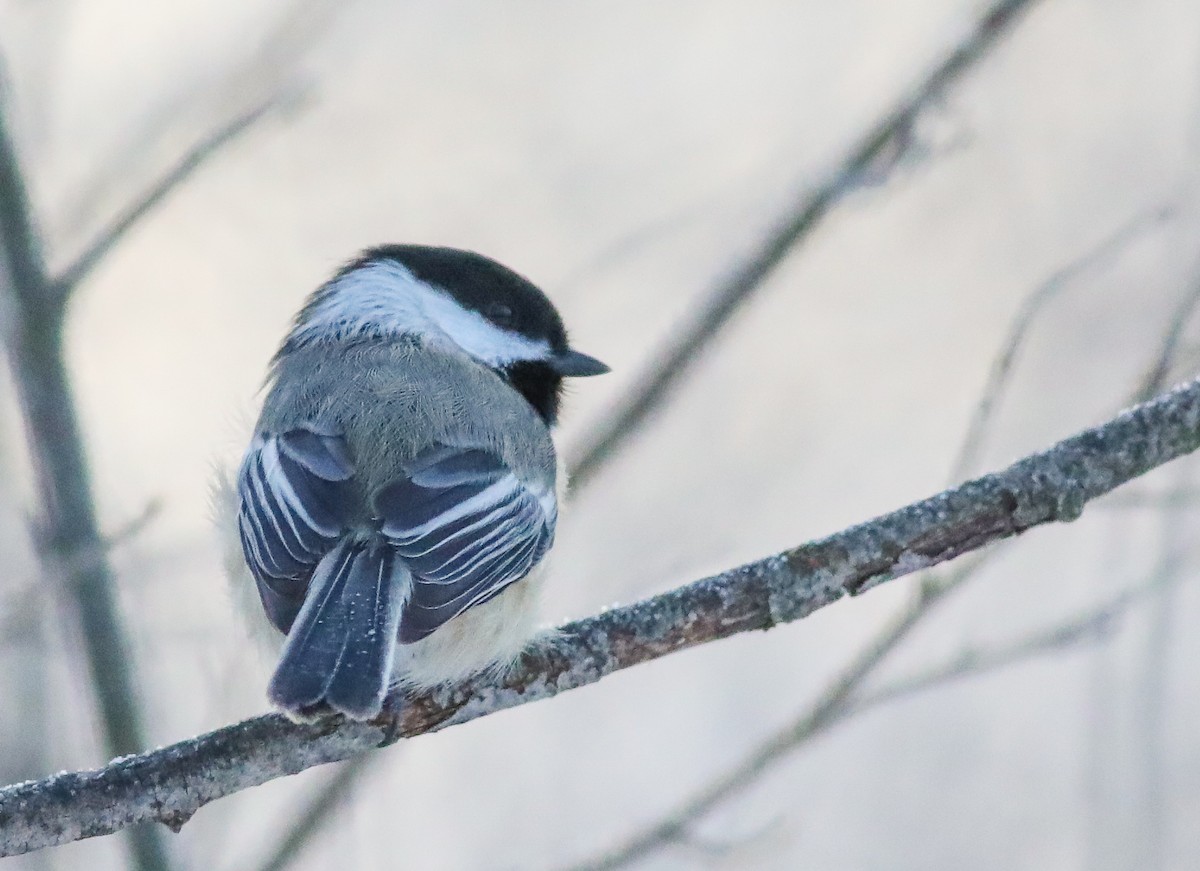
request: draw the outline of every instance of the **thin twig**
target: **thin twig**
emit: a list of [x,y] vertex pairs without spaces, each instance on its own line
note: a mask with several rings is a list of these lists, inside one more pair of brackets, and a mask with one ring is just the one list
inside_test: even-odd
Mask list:
[[718,805],[754,782],[775,762],[840,719],[849,708],[854,692],[887,656],[931,610],[939,602],[969,579],[993,550],[979,554],[943,578],[928,579],[919,589],[918,593],[839,674],[804,712],[785,727],[757,745],[740,761],[723,774],[711,780],[699,791],[667,815],[601,856],[569,867],[571,871],[609,871],[624,867],[685,836],[690,826]]
[[713,203],[716,197],[711,195],[696,201],[691,201],[665,215],[661,215],[627,231],[606,243],[583,262],[577,264],[563,277],[554,281],[555,294],[568,295],[578,290],[581,285],[595,282],[597,278],[660,240],[665,236],[678,231],[713,211]]
[[398,709],[364,724],[333,717],[301,725],[275,714],[260,716],[168,747],[117,760],[100,770],[65,774],[0,790],[0,855],[12,855],[120,830],[136,823],[157,820],[179,829],[200,807],[218,798],[316,765],[341,760],[395,740],[438,730],[595,682],[619,670],[715,640],[799,620],[836,601],[1048,523],[1075,520],[1088,502],[1161,465],[1200,448],[1200,380],[1196,380],[1008,467],[828,537],[642,601],[563,626],[559,633],[531,642],[521,663],[505,676],[485,675],[392,702]]
[[[722,777],[711,782],[703,792],[650,829],[597,859],[571,866],[570,871],[614,871],[646,857],[653,850],[680,842],[692,843],[691,826],[716,805],[752,785],[775,762],[827,732],[833,726],[884,705],[954,682],[1104,637],[1116,619],[1152,589],[1150,584],[1124,592],[1102,605],[1070,619],[1003,644],[975,651],[964,651],[946,661],[868,692],[860,692],[855,689],[886,653],[878,644],[870,649],[875,657],[864,656],[835,683],[838,688],[823,695],[822,700],[773,736]],[[972,572],[967,571],[951,577],[943,587],[944,593],[964,582]],[[885,633],[889,638],[902,635],[909,624],[899,620]]]
[[128,193],[140,191],[167,166],[178,162],[179,143],[199,142],[252,108],[293,89],[304,59],[331,27],[333,19],[351,7],[353,0],[285,0],[275,13],[273,21],[247,55],[238,58],[215,76],[203,75],[203,82],[171,91],[148,120],[131,129],[93,178],[79,187],[66,214],[65,234],[77,237],[81,229],[91,230],[87,222],[93,215],[123,213]]
[[[1178,605],[1177,591],[1193,542],[1193,527],[1175,512],[1165,511],[1162,516],[1162,539],[1149,622],[1143,638],[1135,710],[1137,736],[1135,742],[1141,762],[1138,771],[1140,786],[1139,819],[1141,831],[1137,843],[1141,850],[1136,867],[1150,871],[1167,867],[1164,845],[1169,842],[1167,802],[1169,755],[1166,748],[1168,731],[1169,683]],[[1175,485],[1179,489],[1188,487],[1190,467],[1185,464]],[[1170,361],[1165,358],[1164,372],[1170,368]]]
[[[961,448],[952,468],[950,483],[966,478],[977,465],[996,410],[1010,380],[1011,370],[1034,321],[1047,304],[1081,275],[1121,252],[1134,239],[1149,227],[1159,224],[1174,213],[1173,207],[1162,207],[1133,218],[1075,259],[1057,270],[1024,299],[1010,327],[1008,335],[993,363],[980,399],[976,405]],[[1158,392],[1162,387],[1147,394],[1144,387],[1137,392],[1135,401],[1141,401]],[[1178,340],[1169,334],[1162,347],[1173,349]]]
[[1134,401],[1139,402],[1160,392],[1165,387],[1180,350],[1180,346],[1185,330],[1200,304],[1200,277],[1196,277],[1183,296],[1168,322],[1167,332],[1156,357],[1143,379],[1141,386],[1135,394]]
[[856,715],[885,704],[958,680],[993,671],[1049,653],[1066,650],[1086,641],[1097,641],[1106,638],[1116,621],[1158,586],[1153,582],[1123,592],[1105,602],[1065,621],[1022,636],[1012,641],[986,648],[963,651],[944,662],[904,678],[897,679],[874,690],[863,692],[848,708],[844,716]]
[[160,498],[151,498],[139,513],[112,532],[103,537],[103,546],[110,551],[141,535],[161,514],[163,504]]
[[[1184,566],[1191,538],[1189,528],[1177,512],[1163,511],[1162,551],[1157,572],[1156,596],[1144,642],[1137,710],[1138,744],[1141,758],[1141,829],[1139,867],[1146,869],[1165,868],[1166,860],[1163,845],[1168,842],[1166,799],[1168,761],[1166,751],[1167,687],[1175,625],[1176,588]],[[1147,372],[1138,397],[1156,392],[1167,380],[1178,356],[1183,335],[1200,304],[1200,280],[1194,280],[1170,319],[1165,340],[1154,363]],[[1168,501],[1176,501],[1190,490],[1186,467],[1168,495]]]
[[[0,278],[15,311],[11,318],[14,323],[5,323],[6,333],[15,332],[17,315],[25,308],[38,308],[44,304],[48,286],[41,241],[14,139],[8,129],[8,108],[0,89]],[[0,84],[4,81],[0,65]]]
[[116,247],[142,219],[176,190],[219,151],[243,135],[280,105],[279,95],[273,97],[232,119],[205,136],[182,155],[175,164],[130,203],[61,273],[53,282],[54,294],[64,303],[70,295]]
[[[855,695],[891,652],[933,611],[934,606],[973,577],[986,558],[998,552],[992,548],[947,576],[927,578],[914,596],[841,672],[810,705],[785,728],[754,747],[743,760],[667,815],[596,858],[571,867],[570,871],[613,871],[626,866],[669,844],[676,843],[699,818],[758,779],[771,765],[841,719],[851,708]],[[988,382],[979,399],[953,473],[951,484],[970,473],[991,424],[997,403],[1010,382],[1016,355],[1029,329],[1048,301],[1080,272],[1094,265],[1098,259],[1121,248],[1138,230],[1169,215],[1169,210],[1161,209],[1131,221],[1081,257],[1060,269],[1025,298],[994,360]],[[1174,319],[1161,341],[1162,347],[1174,347],[1177,341]]]
[[665,345],[607,418],[590,429],[570,464],[570,479],[576,489],[585,486],[598,470],[653,413],[661,409],[679,379],[733,316],[796,247],[810,236],[846,190],[852,187],[859,176],[876,165],[924,108],[980,61],[1012,28],[1019,18],[1037,0],[1000,0],[989,7],[964,39],[914,88],[874,124],[848,151],[846,157],[829,177],[776,223],[756,252],[714,288],[705,300],[696,305],[696,313]]
[[[12,641],[5,629],[29,620],[31,615],[45,600],[49,591],[40,572],[35,572],[33,576],[16,582],[0,604],[0,636]],[[62,561],[58,570],[68,575],[85,568],[87,562],[94,559],[97,553],[110,552],[140,534],[158,515],[161,509],[161,502],[157,499],[149,501],[141,512],[114,532],[102,538],[100,548],[96,551],[78,552],[71,562]]]
[[334,811],[340,807],[361,781],[362,776],[373,768],[376,761],[371,754],[362,754],[340,763],[338,770],[321,788],[313,794],[305,808],[286,831],[259,867],[259,871],[283,871],[297,859],[313,838],[333,817]]

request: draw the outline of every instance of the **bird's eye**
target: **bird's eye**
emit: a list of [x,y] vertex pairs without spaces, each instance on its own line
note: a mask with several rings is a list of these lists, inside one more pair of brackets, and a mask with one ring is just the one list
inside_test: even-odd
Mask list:
[[503,327],[510,327],[513,323],[513,312],[510,306],[500,303],[495,303],[488,306],[485,312],[487,319],[498,326]]

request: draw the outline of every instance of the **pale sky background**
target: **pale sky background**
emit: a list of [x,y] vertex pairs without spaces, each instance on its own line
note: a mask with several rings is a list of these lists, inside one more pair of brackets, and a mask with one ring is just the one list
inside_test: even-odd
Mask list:
[[[174,2],[0,0],[6,90],[54,263],[64,263],[117,208],[200,132],[286,81],[305,85],[302,98],[220,153],[144,222],[81,290],[70,319],[70,353],[105,529],[118,529],[157,499],[162,512],[115,554],[155,743],[168,743],[262,711],[269,668],[231,610],[206,510],[213,465],[237,459],[269,356],[302,298],[356,249],[386,240],[447,244],[484,251],[532,278],[557,301],[577,346],[611,363],[615,374],[574,386],[559,441],[568,447],[611,406],[681,315],[958,38],[983,6],[969,0],[677,2]],[[1022,300],[1052,273],[1140,214],[1171,204],[1176,211],[1076,278],[1036,322],[978,471],[994,468],[1112,414],[1153,359],[1171,312],[1198,276],[1196,157],[1200,143],[1200,7],[1171,0],[1042,0],[1003,45],[920,119],[917,148],[883,182],[854,190],[712,346],[677,397],[573,507],[561,526],[545,619],[589,614],[843,528],[941,489],[993,359]],[[1192,547],[1171,599],[1134,610],[1106,645],[1049,657],[907,699],[858,718],[807,747],[698,827],[698,836],[737,847],[719,858],[682,846],[657,853],[639,869],[1189,869],[1200,863],[1200,591]],[[383,752],[353,798],[297,869],[556,869],[611,845],[674,806],[801,710],[910,592],[905,580],[824,610],[802,623],[668,657],[552,701],[523,707]],[[902,648],[885,674],[904,675],[968,647],[1014,639],[1152,577],[1163,553],[1165,512],[1098,505],[1073,526],[1040,529],[1013,545]],[[51,618],[42,649],[13,636],[1,649],[0,755],[10,779],[102,763],[84,685]],[[329,771],[312,771],[209,805],[172,842],[187,869],[251,869]],[[10,596],[40,595],[27,534],[31,497],[11,385],[0,382],[0,538]],[[108,837],[9,862],[11,868],[121,868],[123,845]],[[264,37],[295,7],[307,7],[312,22],[262,53]],[[1196,470],[1182,462],[1136,483],[1128,492],[1162,492]],[[1146,714],[1155,677],[1165,681],[1162,724]],[[1200,514],[1171,514],[1186,545]]]

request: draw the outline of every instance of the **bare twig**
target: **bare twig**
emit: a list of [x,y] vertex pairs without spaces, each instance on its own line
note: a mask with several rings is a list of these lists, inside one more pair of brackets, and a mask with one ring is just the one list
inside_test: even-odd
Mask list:
[[618,670],[739,633],[799,620],[847,595],[857,595],[884,582],[941,563],[1045,523],[1075,520],[1089,501],[1146,472],[1200,447],[1200,383],[1199,379],[998,471],[839,533],[642,601],[563,626],[560,634],[531,643],[521,664],[503,678],[485,675],[403,700],[399,711],[362,724],[335,717],[302,726],[277,715],[263,715],[169,747],[118,760],[98,771],[69,773],[0,790],[0,855],[12,855],[115,831],[152,819],[179,828],[202,806],[221,797],[315,765],[341,760],[394,740],[433,731],[590,684]]
[[[14,141],[8,130],[7,108],[0,91],[0,271],[0,276],[12,301],[15,316],[25,306],[38,306],[43,302],[48,283],[45,271],[42,247]],[[15,330],[15,324],[8,324],[9,330]]]
[[854,692],[886,657],[930,611],[934,605],[969,579],[990,552],[976,556],[945,577],[929,579],[914,597],[839,674],[804,712],[784,728],[758,744],[740,761],[723,774],[711,780],[699,791],[670,813],[601,856],[572,866],[570,871],[611,871],[643,858],[655,850],[677,842],[686,835],[689,826],[718,805],[757,780],[775,762],[843,717],[851,703]]
[[[41,572],[34,572],[31,577],[15,582],[0,603],[0,636],[11,642],[15,636],[10,637],[5,629],[25,623],[47,598],[49,591],[44,583]],[[61,561],[59,571],[68,575],[86,568],[88,562],[95,559],[97,554],[110,552],[140,534],[158,515],[162,504],[157,500],[151,500],[140,513],[111,534],[102,537],[100,546],[97,550],[79,551],[71,561]]]
[[[986,385],[976,406],[960,451],[952,467],[951,483],[966,478],[977,466],[986,436],[997,408],[1010,378],[1012,367],[1034,321],[1047,304],[1078,277],[1121,251],[1147,228],[1159,224],[1173,214],[1173,207],[1163,207],[1134,218],[1103,239],[1074,260],[1060,268],[1024,299],[1010,327],[1008,335],[992,365]],[[1169,334],[1163,346],[1165,353],[1171,354],[1178,339]],[[1161,386],[1145,395],[1144,387],[1138,391],[1135,401],[1141,401],[1162,390]]]
[[715,197],[709,196],[697,201],[692,201],[666,215],[661,215],[621,234],[590,255],[584,262],[577,264],[565,275],[554,282],[555,294],[568,295],[586,283],[591,283],[613,267],[637,255],[641,250],[649,247],[665,236],[681,229],[712,211]]
[[259,871],[283,871],[295,861],[312,839],[332,818],[333,812],[339,807],[360,782],[362,776],[372,768],[373,758],[369,753],[350,758],[342,763],[332,777],[311,798],[294,822],[279,840],[259,867]]
[[961,679],[996,670],[1049,653],[1067,650],[1083,642],[1103,640],[1113,628],[1113,623],[1158,586],[1153,582],[1139,587],[1124,591],[1105,602],[1065,621],[1022,636],[1012,641],[987,648],[963,651],[944,662],[912,675],[886,684],[874,690],[861,693],[847,709],[845,716],[855,715],[885,704]]
[[171,93],[151,120],[133,129],[90,182],[78,191],[67,213],[67,233],[77,237],[84,219],[99,213],[127,214],[129,206],[108,207],[115,200],[124,204],[130,191],[149,190],[153,179],[169,172],[167,168],[180,162],[179,143],[202,143],[278,96],[294,90],[303,60],[328,30],[332,19],[352,5],[346,0],[287,0],[250,54],[234,62],[211,80]]
[[[598,857],[573,867],[570,871],[611,871],[637,861],[655,850],[677,842],[699,818],[758,779],[775,762],[845,717],[860,689],[891,652],[932,612],[935,605],[974,576],[986,557],[997,553],[993,548],[947,576],[928,578],[915,595],[840,673],[815,700],[785,728],[754,747],[741,762],[708,784],[672,812]],[[1010,380],[1017,353],[1037,315],[1044,309],[1045,304],[1075,277],[1104,256],[1119,250],[1137,231],[1168,216],[1170,209],[1161,209],[1131,221],[1091,250],[1057,271],[1025,298],[993,363],[987,385],[979,399],[951,479],[951,485],[969,474],[992,422],[994,411]],[[1177,340],[1174,318],[1163,339],[1163,347],[1173,347]]]
[[576,488],[584,487],[597,471],[655,411],[661,408],[683,374],[741,306],[745,304],[796,246],[808,238],[846,190],[890,150],[897,138],[906,136],[912,122],[926,106],[989,52],[1036,0],[1000,0],[989,7],[967,35],[933,70],[855,143],[835,171],[781,219],[753,255],[716,286],[705,300],[695,306],[696,313],[664,346],[606,420],[591,428],[570,465],[570,478]]
[[[861,692],[857,689],[864,677],[878,665],[889,646],[885,640],[898,639],[911,627],[911,620],[921,609],[915,604],[883,634],[869,652],[855,661],[821,699],[731,769],[667,817],[603,856],[570,867],[570,871],[614,871],[646,857],[653,850],[684,841],[691,844],[690,826],[718,804],[752,785],[772,764],[820,736],[839,723],[886,704],[971,676],[978,675],[1103,637],[1116,618],[1150,590],[1150,584],[1142,588],[1126,591],[1104,604],[1068,620],[995,647],[961,653],[944,662],[871,691]],[[977,565],[948,577],[938,588],[940,597],[967,580]]]
[[110,551],[138,536],[161,514],[163,503],[159,498],[151,498],[137,515],[123,523],[120,527],[103,537],[103,547]]
[[1169,321],[1164,340],[1160,345],[1158,353],[1153,363],[1148,369],[1140,387],[1135,395],[1134,400],[1139,402],[1160,392],[1166,384],[1173,366],[1179,353],[1181,343],[1185,330],[1200,304],[1200,276],[1193,280],[1192,285],[1184,294]]
[[[1140,827],[1138,867],[1151,871],[1168,866],[1163,846],[1169,842],[1167,802],[1166,798],[1169,764],[1166,748],[1168,727],[1168,688],[1178,600],[1177,590],[1193,541],[1191,526],[1177,512],[1165,511],[1163,515],[1161,552],[1157,568],[1149,623],[1143,642],[1136,710],[1137,745],[1140,758]],[[1185,464],[1175,486],[1179,490],[1188,486],[1189,468]],[[1168,360],[1162,367],[1163,373],[1171,367]]]
[[218,152],[249,130],[280,104],[278,96],[268,100],[234,118],[206,136],[181,155],[178,161],[127,206],[53,282],[54,293],[62,305],[70,295],[143,218],[185,182]]
[[[60,584],[72,611],[72,623],[78,628],[104,728],[105,745],[110,755],[130,754],[146,746],[146,735],[136,693],[128,634],[117,603],[114,577],[106,556],[96,518],[89,473],[63,352],[63,307],[50,282],[14,142],[6,126],[5,108],[0,104],[0,295],[7,299],[11,317],[4,336],[23,415],[41,503],[42,559]],[[132,845],[139,867],[146,871],[162,871],[171,865],[160,831],[144,826],[133,833]]]

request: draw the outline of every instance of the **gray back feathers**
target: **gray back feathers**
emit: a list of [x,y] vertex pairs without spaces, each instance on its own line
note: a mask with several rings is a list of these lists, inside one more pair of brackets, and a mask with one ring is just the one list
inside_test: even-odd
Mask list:
[[522,480],[554,490],[555,454],[548,428],[519,393],[495,373],[455,351],[426,347],[413,340],[390,343],[362,342],[293,351],[278,358],[258,425],[259,432],[281,432],[306,424],[345,437],[363,487],[369,493],[403,474],[402,465],[433,443],[491,450]]

